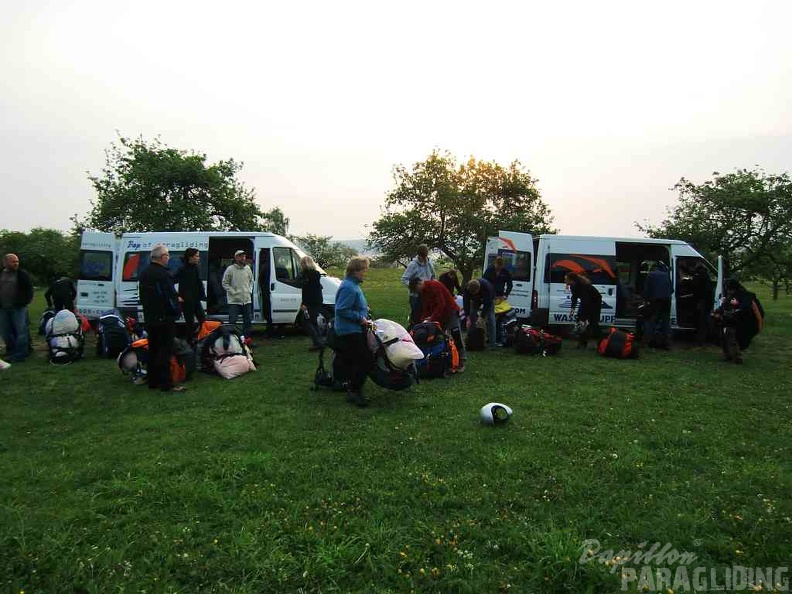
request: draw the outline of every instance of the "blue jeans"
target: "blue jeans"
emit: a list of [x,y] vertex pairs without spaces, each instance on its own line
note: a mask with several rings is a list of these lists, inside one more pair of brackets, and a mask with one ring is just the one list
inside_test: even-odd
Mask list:
[[28,342],[28,320],[27,307],[3,308],[0,309],[0,332],[9,351],[9,358],[13,361],[27,358],[29,345]]
[[242,334],[248,337],[252,328],[252,303],[242,305],[238,304],[229,304],[229,324],[235,325],[238,317],[241,312],[243,323]]
[[[487,340],[490,347],[496,346],[496,324],[495,319],[494,304],[487,308],[482,308],[481,317],[484,317],[486,321],[487,331]],[[474,303],[474,307],[471,312],[470,321],[470,327],[475,327],[478,319],[478,304]]]

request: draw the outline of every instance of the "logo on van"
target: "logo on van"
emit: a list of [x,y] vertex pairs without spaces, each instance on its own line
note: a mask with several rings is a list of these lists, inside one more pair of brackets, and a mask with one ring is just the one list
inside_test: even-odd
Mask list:
[[132,251],[136,251],[140,249],[141,245],[140,243],[133,240],[128,240],[127,248],[125,249]]

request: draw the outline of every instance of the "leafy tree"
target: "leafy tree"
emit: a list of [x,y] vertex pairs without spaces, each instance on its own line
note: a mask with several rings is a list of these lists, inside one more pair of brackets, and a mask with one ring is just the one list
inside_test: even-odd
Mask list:
[[332,241],[332,236],[320,236],[312,234],[302,236],[297,236],[293,238],[309,253],[322,268],[339,267],[345,266],[347,261],[353,256],[358,254],[356,250],[339,242]]
[[778,300],[779,290],[783,284],[786,294],[792,293],[792,236],[788,236],[770,245],[764,256],[752,268],[753,276],[771,287],[773,300]]
[[[792,233],[792,181],[787,173],[771,175],[759,170],[741,169],[726,175],[715,172],[712,179],[698,185],[682,177],[672,189],[679,192],[679,203],[668,211],[668,217],[658,226],[636,224],[638,228],[652,237],[667,237],[689,241],[710,258],[723,254],[729,264],[729,272],[749,276],[776,274],[785,269],[776,267],[774,273],[769,272],[780,255],[781,246],[787,245]],[[788,268],[775,280],[779,282],[789,278]]]
[[474,269],[481,264],[487,237],[497,234],[499,229],[537,233],[551,232],[552,217],[546,204],[542,201],[534,180],[517,160],[506,166],[471,158],[460,166],[450,153],[434,150],[425,161],[414,164],[410,170],[401,165],[394,167],[395,188],[387,195],[383,214],[373,225],[368,244],[378,247],[384,258],[405,264],[415,253],[417,245],[424,243],[444,256],[458,268],[466,281],[471,277]]
[[87,227],[118,233],[133,231],[257,230],[269,228],[283,232],[289,224],[279,208],[264,214],[255,202],[253,190],[249,190],[236,177],[243,165],[231,159],[211,164],[206,164],[206,155],[169,148],[158,139],[148,143],[142,137],[135,140],[119,136],[118,144],[112,143],[106,154],[106,164],[100,175],[88,175],[98,195],[87,218],[80,220],[76,215],[72,219],[77,230]]
[[73,279],[77,278],[79,262],[79,237],[72,235],[66,235],[55,229],[34,228],[28,233],[4,230],[0,230],[0,256],[13,252],[19,256],[21,266],[32,274],[37,284],[41,286],[46,286],[58,275],[66,274]]

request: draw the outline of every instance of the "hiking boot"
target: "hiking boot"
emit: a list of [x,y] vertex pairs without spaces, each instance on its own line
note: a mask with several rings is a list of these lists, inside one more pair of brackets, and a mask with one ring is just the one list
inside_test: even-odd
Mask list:
[[350,391],[347,395],[347,402],[353,403],[360,407],[365,407],[369,404],[361,392],[356,392]]

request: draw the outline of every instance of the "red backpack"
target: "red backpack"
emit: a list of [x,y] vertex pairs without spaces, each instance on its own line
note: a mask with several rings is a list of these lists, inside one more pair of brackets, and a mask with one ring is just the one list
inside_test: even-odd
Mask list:
[[637,358],[639,354],[638,343],[635,334],[616,329],[611,327],[608,335],[599,342],[597,350],[599,354],[604,356],[622,359]]

